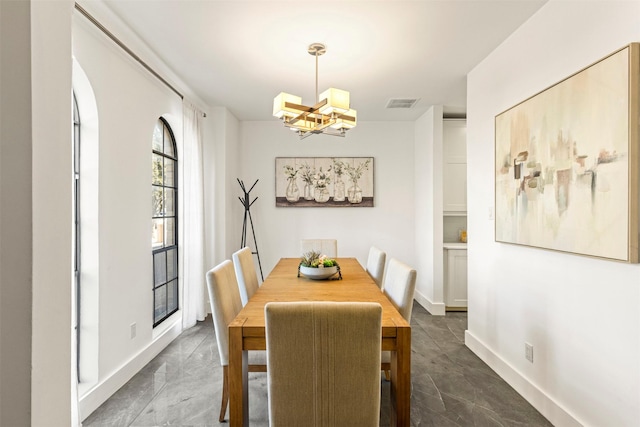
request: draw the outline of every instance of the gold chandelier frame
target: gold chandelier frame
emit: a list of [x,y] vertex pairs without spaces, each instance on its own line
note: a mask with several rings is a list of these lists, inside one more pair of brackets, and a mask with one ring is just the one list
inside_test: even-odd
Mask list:
[[296,131],[302,140],[313,134],[323,134],[344,137],[347,131],[357,125],[357,111],[350,108],[350,96],[348,91],[334,88],[330,88],[319,95],[318,90],[318,57],[326,53],[326,45],[319,43],[313,43],[308,48],[308,53],[315,57],[316,72],[315,77],[315,92],[317,103],[311,107],[302,105],[300,97],[283,92],[274,98],[273,115],[283,121],[284,126]]

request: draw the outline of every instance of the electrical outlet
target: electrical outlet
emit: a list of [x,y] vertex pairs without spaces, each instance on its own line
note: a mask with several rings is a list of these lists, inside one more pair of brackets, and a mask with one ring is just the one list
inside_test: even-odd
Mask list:
[[494,218],[494,214],[493,207],[489,207],[488,210],[488,218],[489,220],[493,220]]
[[130,339],[134,339],[136,336],[137,331],[136,330],[136,323],[132,323],[130,326]]
[[529,362],[533,363],[533,345],[530,344],[525,342],[525,357]]

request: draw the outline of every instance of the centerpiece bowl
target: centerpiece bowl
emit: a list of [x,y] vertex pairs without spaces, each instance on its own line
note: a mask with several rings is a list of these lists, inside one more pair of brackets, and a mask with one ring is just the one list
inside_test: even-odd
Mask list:
[[313,280],[323,280],[328,278],[334,275],[338,272],[338,266],[326,267],[310,267],[300,266],[300,272],[306,277]]
[[300,277],[300,272],[306,277],[313,280],[322,280],[327,279],[336,274],[340,274],[340,280],[341,278],[340,269],[338,263],[333,259],[331,259],[326,256],[315,251],[311,251],[302,255],[298,270],[298,277]]

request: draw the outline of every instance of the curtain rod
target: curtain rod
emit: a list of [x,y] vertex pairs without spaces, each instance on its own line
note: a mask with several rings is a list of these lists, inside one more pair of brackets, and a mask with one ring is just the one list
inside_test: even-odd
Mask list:
[[[105,27],[85,9],[76,2],[75,7],[80,13],[100,30],[122,49],[154,76],[169,88],[183,100],[184,100],[184,95],[180,92],[138,56],[119,39]],[[201,112],[205,118],[207,113]]]

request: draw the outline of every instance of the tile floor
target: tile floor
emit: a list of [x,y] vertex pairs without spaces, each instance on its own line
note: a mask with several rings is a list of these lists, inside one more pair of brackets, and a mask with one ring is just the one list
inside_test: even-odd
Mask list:
[[[412,381],[411,422],[413,426],[446,427],[450,426],[473,427],[496,426],[552,426],[548,421],[468,349],[464,345],[464,333],[467,323],[466,313],[449,313],[445,316],[432,316],[418,304],[414,304],[412,323]],[[83,427],[148,426],[219,426],[217,419],[220,404],[222,372],[211,317],[186,331],[83,422]],[[250,426],[268,426],[267,393],[266,373],[251,373],[249,377],[250,391]],[[380,425],[385,427],[389,422],[389,383],[382,379],[382,397]]]

